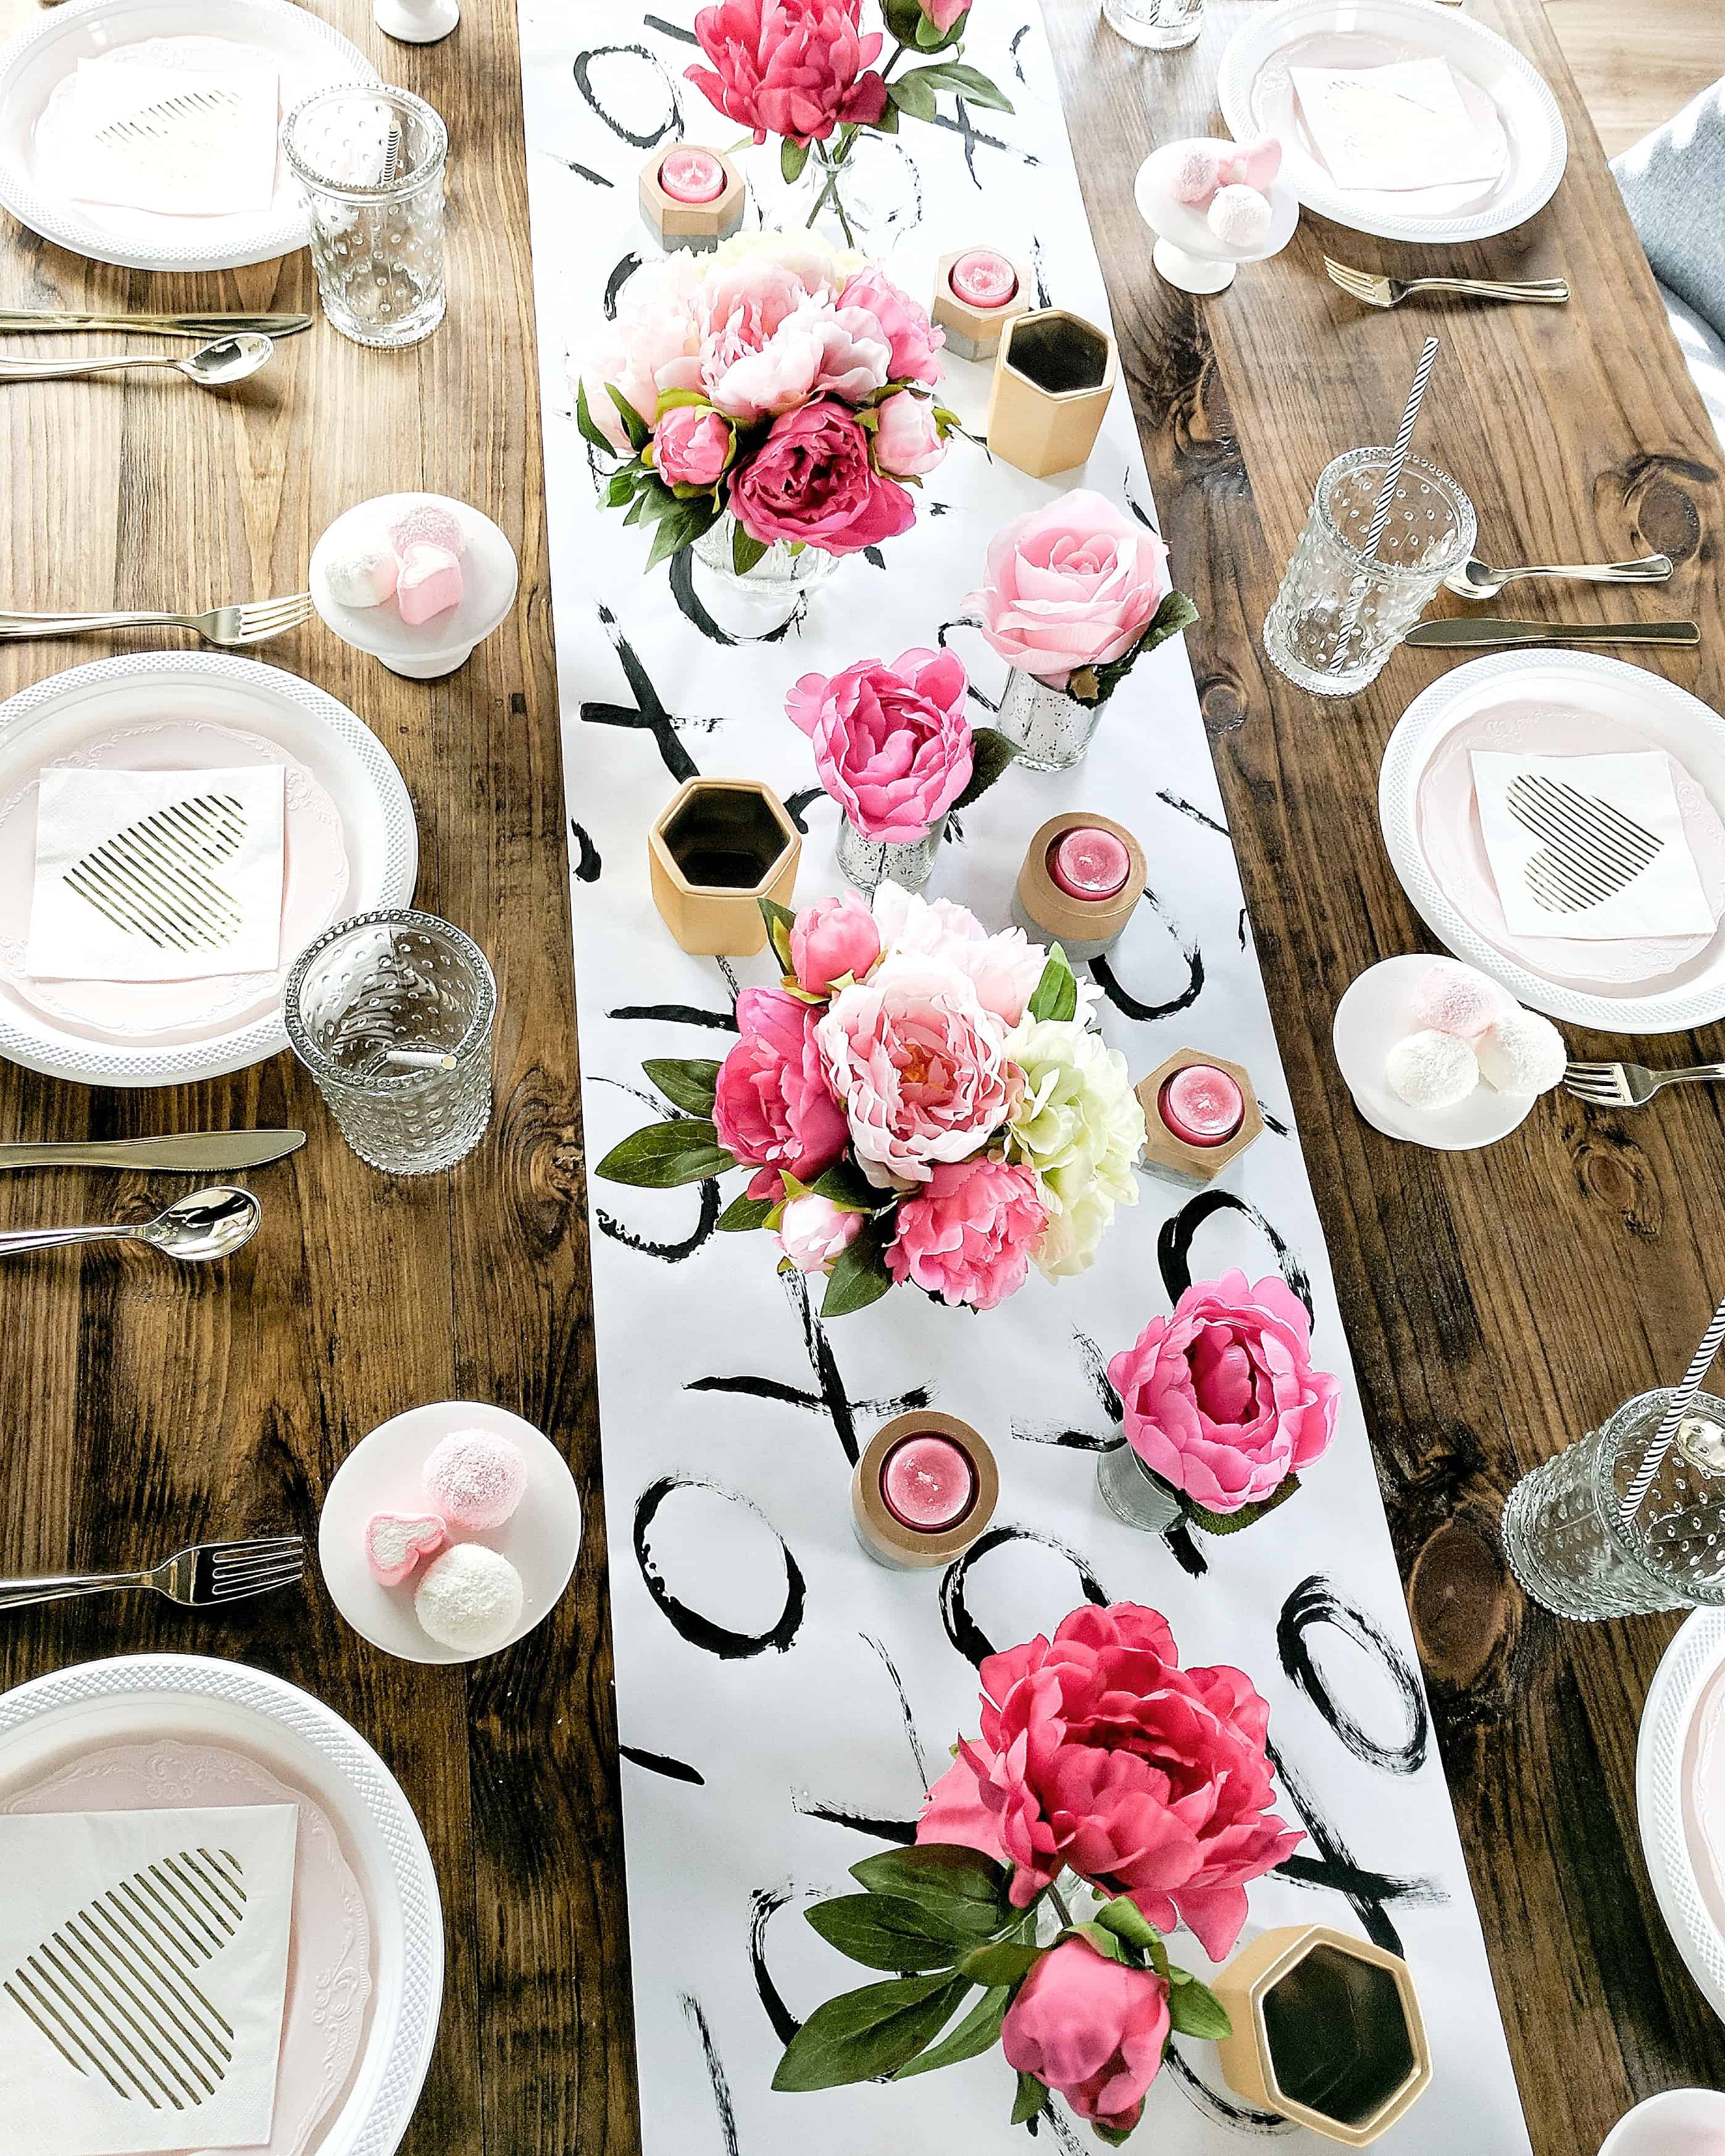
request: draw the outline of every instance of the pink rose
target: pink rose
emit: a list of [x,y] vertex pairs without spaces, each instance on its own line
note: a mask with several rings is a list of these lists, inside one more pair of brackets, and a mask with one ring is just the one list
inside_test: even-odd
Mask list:
[[782,1254],[796,1271],[805,1276],[826,1274],[863,1228],[864,1214],[837,1207],[828,1199],[812,1191],[790,1199],[784,1206],[774,1239]]
[[869,455],[868,434],[849,408],[830,398],[821,398],[776,418],[764,444],[732,474],[729,506],[749,536],[763,543],[799,541],[838,556],[855,552],[901,534],[915,521],[915,508],[906,490],[875,472]]
[[951,654],[913,648],[888,665],[864,660],[829,679],[812,674],[799,678],[787,698],[787,714],[813,741],[816,767],[822,785],[865,837],[874,843],[912,844],[938,823],[969,782],[973,763],[972,731],[963,708],[967,688],[964,669]]
[[827,996],[835,982],[848,975],[860,980],[865,978],[882,953],[880,933],[867,903],[855,891],[821,898],[798,913],[789,933],[793,968],[798,984],[811,995]]
[[1152,1319],[1134,1344],[1111,1361],[1108,1376],[1122,1398],[1127,1440],[1152,1471],[1210,1512],[1227,1513],[1269,1498],[1290,1473],[1302,1470],[1324,1453],[1334,1432],[1341,1389],[1337,1377],[1312,1368],[1307,1312],[1278,1275],[1250,1286],[1238,1269],[1214,1282],[1189,1286],[1169,1317]]
[[934,326],[927,311],[876,267],[870,266],[852,276],[839,293],[840,307],[865,309],[875,317],[889,345],[891,354],[890,380],[917,380],[932,388],[942,378],[943,367],[937,354],[947,341],[945,331]]
[[925,1188],[903,1200],[896,1212],[895,1239],[886,1251],[886,1263],[896,1282],[911,1282],[951,1305],[988,1311],[1018,1291],[1026,1279],[1030,1247],[1047,1225],[1048,1209],[1038,1196],[1035,1175],[1027,1168],[981,1157],[935,1163]]
[[817,1023],[816,1032],[831,1092],[844,1103],[851,1142],[865,1173],[877,1185],[928,1183],[935,1163],[960,1161],[973,1152],[1007,1116],[1013,1098],[1000,1026],[982,1006],[968,977],[939,961],[899,953],[884,959],[867,981],[841,990]]
[[[1039,983],[1046,962],[1046,952],[1014,926],[990,935],[969,910],[945,898],[930,901],[891,882],[881,885],[874,896],[873,910],[885,948],[940,959],[968,975],[983,1006],[1008,1029],[1017,1026]],[[1085,1006],[1085,988],[1081,985],[1081,1015]]]
[[1275,1795],[1266,1753],[1268,1707],[1241,1671],[1224,1666],[1182,1670],[1167,1620],[1148,1609],[1122,1603],[1103,1609],[1083,1604],[1046,1637],[983,1661],[981,1733],[931,1791],[916,1839],[973,1846],[1014,1866],[1010,1900],[1024,1908],[1067,1866],[1101,1891],[1130,1897],[1148,1921],[1166,1932],[1183,1920],[1214,1961],[1225,1960],[1247,1916],[1246,1883],[1278,1865],[1305,1837],[1270,1811]]
[[968,13],[972,0],[917,0],[921,13],[943,36]]
[[839,122],[870,125],[882,118],[888,97],[883,77],[870,69],[885,42],[880,33],[861,33],[860,0],[721,0],[721,4],[702,8],[695,18],[696,33],[711,68],[687,68],[685,73],[729,118],[752,130],[757,144],[770,132],[799,142],[826,139]]
[[902,390],[887,398],[879,408],[875,437],[875,461],[879,470],[895,476],[920,475],[936,467],[943,459],[947,449],[934,415],[932,400]]
[[1007,2010],[1001,2030],[1006,2064],[1034,2077],[1065,2097],[1076,2114],[1124,2134],[1139,2123],[1145,2094],[1160,2070],[1172,2026],[1167,1981],[1153,1969],[1140,1969],[1104,1958],[1081,1938],[1062,1940],[1034,1964]]
[[713,1116],[719,1142],[740,1163],[760,1169],[748,1186],[750,1196],[778,1198],[781,1191],[780,1169],[810,1183],[839,1157],[846,1138],[844,1113],[827,1086],[810,1008],[781,991],[749,988],[737,998],[737,1015],[741,1037],[720,1069]]
[[715,411],[701,405],[674,406],[660,420],[653,441],[653,460],[665,482],[672,485],[685,484],[703,488],[714,486],[725,470],[732,452],[735,434],[729,421]]
[[986,583],[966,600],[996,650],[1010,663],[1061,690],[1075,670],[1122,657],[1144,634],[1170,587],[1165,543],[1095,492],[1078,489],[1004,526],[988,545]]

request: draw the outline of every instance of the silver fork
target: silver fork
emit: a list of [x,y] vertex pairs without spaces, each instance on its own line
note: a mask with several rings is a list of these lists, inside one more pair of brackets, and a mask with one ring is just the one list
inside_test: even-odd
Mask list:
[[208,1609],[299,1583],[305,1571],[303,1537],[293,1535],[191,1546],[155,1566],[141,1571],[102,1574],[57,1576],[0,1581],[0,1610],[116,1590],[150,1589],[186,1607]]
[[1429,291],[1451,292],[1502,300],[1546,304],[1564,304],[1570,297],[1569,287],[1564,280],[1499,280],[1435,276],[1403,280],[1356,270],[1325,255],[1323,265],[1331,281],[1364,305],[1385,309],[1398,305],[1412,295]]
[[268,640],[305,624],[314,608],[309,593],[264,601],[224,606],[193,615],[152,610],[74,614],[0,612],[0,640],[69,636],[126,628],[172,627],[189,629],[207,643],[223,646],[244,646]]
[[1725,1078],[1725,1063],[1656,1071],[1635,1064],[1571,1062],[1565,1066],[1564,1089],[1574,1096],[1591,1105],[1620,1107],[1642,1107],[1664,1086],[1673,1084],[1716,1081]]

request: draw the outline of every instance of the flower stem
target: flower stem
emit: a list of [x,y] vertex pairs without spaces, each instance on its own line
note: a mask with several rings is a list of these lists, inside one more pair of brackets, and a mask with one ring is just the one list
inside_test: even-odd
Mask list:
[[1047,1890],[1049,1895],[1061,1920],[1063,1928],[1070,1928],[1072,1919],[1069,1907],[1056,1886],[1051,1881]]

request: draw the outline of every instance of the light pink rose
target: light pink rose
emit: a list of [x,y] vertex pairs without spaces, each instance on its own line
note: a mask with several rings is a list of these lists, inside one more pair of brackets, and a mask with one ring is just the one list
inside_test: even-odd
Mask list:
[[[1014,926],[990,935],[970,911],[947,899],[929,901],[890,882],[878,886],[872,907],[886,949],[917,953],[952,964],[969,977],[983,1007],[1009,1029],[1019,1022],[1041,977],[1048,954]],[[1081,1016],[1085,991],[1081,986]]]
[[901,534],[915,521],[915,508],[907,490],[873,470],[866,432],[844,403],[824,397],[777,418],[763,444],[732,472],[729,506],[749,536],[768,546],[780,540],[806,543],[837,556],[853,552]]
[[1030,1248],[1047,1224],[1048,1210],[1038,1195],[1034,1173],[1029,1168],[979,1156],[934,1165],[926,1187],[902,1200],[896,1212],[895,1239],[886,1250],[886,1263],[896,1282],[911,1282],[950,1305],[988,1311],[1019,1290],[1027,1276]]
[[704,488],[716,485],[729,461],[734,439],[732,426],[722,415],[703,406],[674,406],[660,422],[653,441],[653,462],[668,485],[686,484]]
[[759,1169],[748,1185],[750,1196],[776,1198],[780,1194],[782,1169],[809,1183],[839,1157],[845,1140],[845,1115],[827,1086],[810,1008],[783,991],[749,988],[737,998],[737,1017],[741,1037],[721,1065],[716,1085],[714,1117],[719,1142],[741,1163]]
[[1055,1633],[983,1661],[981,1738],[960,1744],[957,1762],[931,1790],[916,1839],[973,1846],[1014,1867],[1009,1898],[1024,1908],[1067,1866],[1109,1895],[1128,1895],[1148,1921],[1166,1932],[1184,1921],[1214,1961],[1225,1960],[1247,1916],[1246,1884],[1278,1865],[1305,1837],[1269,1810],[1276,1798],[1266,1751],[1268,1707],[1240,1671],[1224,1666],[1182,1670],[1171,1631],[1160,1614],[1128,1603],[1101,1609],[1086,1604],[1063,1619]]
[[875,459],[878,470],[896,477],[919,475],[937,466],[945,456],[947,446],[935,419],[932,401],[905,390],[888,397],[878,408],[878,420],[875,433]]
[[1160,2070],[1172,2027],[1168,1984],[1155,1969],[1142,1969],[1106,1958],[1080,1937],[1062,1940],[1035,1963],[1014,1998],[1002,2024],[1002,2049],[1008,2066],[1032,2076],[1063,2097],[1076,2115],[1124,2134],[1138,2125],[1146,2092]]
[[787,698],[787,715],[811,737],[820,783],[871,843],[912,844],[938,823],[969,782],[973,764],[972,730],[963,711],[967,680],[962,664],[951,654],[913,648],[891,663],[864,660],[829,679],[812,674],[799,678]]
[[1122,1401],[1127,1437],[1153,1471],[1211,1512],[1228,1513],[1271,1496],[1289,1473],[1301,1471],[1324,1453],[1333,1435],[1341,1392],[1339,1379],[1311,1367],[1309,1322],[1305,1308],[1278,1275],[1250,1286],[1238,1269],[1215,1281],[1189,1286],[1169,1317],[1152,1319],[1132,1347],[1114,1357],[1108,1374]]
[[849,974],[860,981],[865,977],[881,954],[881,940],[872,912],[860,894],[853,891],[820,898],[798,914],[790,932],[792,965],[798,984],[809,993],[824,997],[830,993],[834,983]]
[[630,454],[626,431],[605,385],[614,385],[648,426],[654,424],[660,389],[695,386],[682,377],[700,347],[700,326],[691,308],[692,258],[684,254],[646,264],[634,273],[621,290],[616,319],[572,369],[584,391],[590,416],[619,454]]
[[831,1091],[845,1106],[851,1142],[865,1174],[877,1185],[927,1183],[935,1163],[958,1161],[973,1153],[1005,1118],[1012,1104],[1014,1068],[1004,1059],[1000,1024],[983,1009],[968,978],[942,962],[901,953],[884,959],[868,980],[840,991],[815,1028]]
[[917,0],[921,13],[944,36],[968,12],[972,0]]
[[946,342],[946,331],[934,326],[927,311],[876,267],[872,265],[850,277],[839,295],[840,306],[866,309],[875,319],[891,348],[890,378],[895,381],[918,380],[931,388],[942,378],[943,367],[937,354]]
[[885,43],[880,33],[861,33],[860,0],[722,0],[697,13],[694,28],[711,68],[691,67],[685,72],[729,118],[752,130],[757,144],[770,132],[798,141],[826,139],[839,122],[871,125],[881,118],[888,99],[884,79],[870,69]]
[[862,1229],[864,1214],[839,1208],[824,1197],[812,1191],[790,1199],[784,1207],[774,1239],[783,1255],[798,1272],[805,1276],[826,1274]]
[[1142,638],[1170,587],[1165,543],[1094,491],[1080,489],[1007,524],[995,535],[988,550],[986,583],[966,600],[994,649],[1012,664],[1062,690],[1074,670],[1121,658]]

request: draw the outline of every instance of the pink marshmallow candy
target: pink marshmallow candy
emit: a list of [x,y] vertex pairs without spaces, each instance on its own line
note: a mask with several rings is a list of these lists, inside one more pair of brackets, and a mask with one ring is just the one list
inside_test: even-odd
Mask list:
[[1169,190],[1176,202],[1196,208],[1205,207],[1219,186],[1220,159],[1219,145],[1208,141],[1195,141],[1187,146],[1175,167]]
[[1217,182],[1224,187],[1231,184],[1247,186],[1262,193],[1271,185],[1279,172],[1283,152],[1278,138],[1267,135],[1234,149],[1233,154],[1220,157]]
[[460,522],[452,513],[434,503],[421,503],[405,511],[391,524],[388,536],[398,556],[404,561],[409,549],[417,545],[434,546],[459,558],[465,552],[466,541]]
[[513,1515],[525,1491],[527,1466],[520,1448],[510,1440],[485,1430],[454,1431],[436,1446],[425,1462],[423,1481],[429,1499],[451,1527],[480,1532],[501,1526]]
[[396,593],[400,619],[405,625],[418,627],[459,604],[464,593],[460,562],[454,553],[438,545],[416,543],[409,545],[403,559]]
[[447,1533],[444,1519],[434,1514],[382,1512],[371,1517],[364,1531],[365,1557],[374,1578],[385,1587],[399,1585],[412,1573],[421,1559],[435,1554],[446,1543]]

